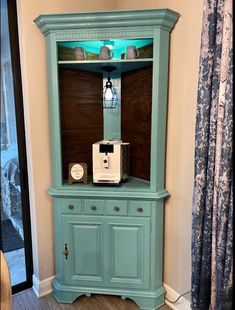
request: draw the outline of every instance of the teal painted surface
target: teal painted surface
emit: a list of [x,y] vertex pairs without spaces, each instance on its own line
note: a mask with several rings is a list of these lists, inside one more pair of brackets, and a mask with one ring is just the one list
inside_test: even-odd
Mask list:
[[55,36],[56,35],[52,34],[46,38],[46,49],[47,65],[48,87],[48,102],[50,122],[49,121],[50,131],[51,155],[51,164],[52,186],[60,186],[62,183],[61,158],[61,141],[60,137],[61,133],[60,124],[59,96],[58,76],[57,61],[57,51],[55,41]]
[[[82,201],[83,211],[80,215],[80,209],[75,210],[68,215],[65,209],[66,203],[69,210],[69,202],[64,199],[61,208],[61,213],[57,215],[61,218],[62,235],[61,242],[63,245],[67,244],[68,251],[68,255],[67,259],[62,255],[63,251],[59,253],[63,260],[64,280],[67,285],[96,285],[95,282],[98,282],[98,286],[108,286],[110,282],[113,287],[133,287],[145,288],[149,287],[149,273],[150,227],[150,216],[145,215],[146,213],[150,214],[150,212],[145,212],[141,218],[135,218],[131,216],[123,217],[119,217],[111,215],[105,217],[100,212],[99,208],[91,213],[87,217],[87,206],[100,206],[105,203],[103,200],[86,200]],[[143,207],[149,208],[150,204],[142,203]],[[60,200],[58,200],[57,208],[60,209]]]
[[[86,13],[64,14],[41,15],[34,20],[45,36],[52,32],[64,32],[69,30],[78,31],[85,30],[88,34],[90,29],[96,29],[97,31],[100,29],[110,32],[114,27],[116,31],[128,30],[131,28],[139,29],[161,27],[170,32],[174,26],[180,15],[179,13],[168,9],[153,9],[149,10],[138,10],[118,11],[96,12]],[[122,34],[119,38],[126,39],[126,34]],[[108,39],[113,38],[113,36],[109,35]],[[137,38],[141,38],[138,35]]]
[[163,29],[156,29],[154,34],[155,38],[154,43],[154,61],[158,62],[153,67],[153,87],[152,100],[153,104],[152,109],[152,124],[151,155],[151,162],[153,163],[151,166],[151,189],[157,191],[164,189],[165,177],[165,159],[166,137],[166,114],[167,108],[168,86],[168,54],[165,53],[169,48],[169,32]]
[[86,191],[82,190],[80,192],[79,188],[69,189],[66,190],[64,187],[62,187],[58,189],[52,188],[49,189],[49,194],[54,197],[75,197],[98,198],[96,197],[103,198],[113,198],[126,199],[130,198],[144,200],[142,199],[146,199],[151,200],[151,199],[162,200],[165,198],[169,197],[169,192],[165,191],[154,192],[137,189],[135,191],[131,190],[121,191],[122,190],[108,191],[107,189],[102,191],[96,190],[90,190]]
[[54,295],[57,300],[62,303],[71,303],[77,298],[82,295],[92,294],[96,294],[117,295],[121,296],[124,298],[129,298],[135,301],[139,306],[141,310],[154,310],[158,308],[164,304],[164,295],[165,291],[163,287],[158,288],[156,291],[142,290],[138,289],[128,290],[126,288],[122,289],[118,289],[109,287],[87,287],[67,286],[61,285],[56,279],[53,284],[54,290]]
[[151,243],[150,247],[152,251],[152,257],[150,262],[151,266],[151,277],[152,275],[151,288],[153,290],[157,290],[162,284],[163,278],[162,280],[163,272],[163,226],[164,220],[163,216],[164,212],[164,200],[152,202],[151,217],[152,230],[151,237]]
[[107,215],[120,216],[127,216],[128,210],[127,205],[127,201],[125,200],[106,200],[106,213]]
[[65,279],[65,283],[69,285],[73,284],[78,285],[79,283],[83,283],[87,285],[90,283],[99,282],[103,281],[103,235],[104,235],[102,222],[92,218],[81,217],[73,215],[62,215],[63,242],[67,243],[69,254],[67,259],[64,258],[63,264]]
[[[180,15],[176,12],[166,9],[155,10],[121,11],[52,15],[41,15],[34,21],[46,37],[47,45],[47,56],[51,150],[52,185],[48,192],[53,198],[55,249],[55,260],[56,278],[53,284],[55,298],[60,302],[71,303],[78,297],[84,294],[111,294],[131,298],[144,310],[153,310],[161,306],[164,302],[164,290],[162,284],[163,262],[163,222],[164,200],[170,194],[164,189],[166,124],[168,81],[169,35]],[[75,69],[85,66],[88,71],[101,71],[103,64],[112,63],[115,61],[82,63],[75,61],[57,61],[57,47],[59,43],[69,46],[82,42],[100,43],[106,40],[113,40],[117,43],[137,39],[141,41],[148,39],[154,42],[153,59],[129,61],[115,60],[117,67],[116,79],[120,79],[120,73],[146,66],[153,65],[153,71],[151,150],[151,171],[150,182],[130,177],[127,183],[123,184],[119,187],[95,187],[91,182],[87,185],[81,184],[68,185],[62,178],[61,164],[60,113],[58,78],[58,66],[69,66]],[[114,116],[112,111],[104,111],[104,138],[112,138],[121,137],[120,127],[121,115],[121,103]],[[63,254],[65,242],[69,252],[67,260]]]
[[109,219],[108,228],[108,247],[109,251],[108,260],[109,271],[108,272],[108,281],[111,285],[116,287],[149,288],[149,279],[150,237],[150,219],[142,218],[133,220],[132,218],[118,219],[113,218]]

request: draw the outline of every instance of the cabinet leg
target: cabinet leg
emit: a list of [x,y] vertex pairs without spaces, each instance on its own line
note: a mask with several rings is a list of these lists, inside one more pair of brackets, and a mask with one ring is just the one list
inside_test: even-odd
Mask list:
[[92,295],[89,293],[84,294],[87,296],[85,297],[90,297]]
[[129,295],[125,297],[132,299],[138,305],[141,310],[153,310],[157,309],[163,305],[164,305],[164,290],[158,290],[160,291],[156,292],[155,297],[153,293],[152,296],[147,296],[143,294],[143,296],[133,296]]

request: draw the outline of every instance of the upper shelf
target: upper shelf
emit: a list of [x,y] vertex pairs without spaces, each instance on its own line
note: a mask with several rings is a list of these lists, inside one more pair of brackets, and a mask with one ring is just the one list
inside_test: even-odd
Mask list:
[[71,61],[85,59],[88,61],[97,61],[101,59],[119,60],[130,59],[146,59],[153,58],[153,39],[112,39],[108,40],[101,40],[79,41],[58,42],[57,45],[58,61]]
[[[153,62],[153,39],[144,39],[121,39],[101,40],[79,41],[57,42],[58,64],[63,67],[101,73],[104,66],[113,66],[116,68],[115,72],[119,73],[126,72],[146,67],[151,66]],[[105,49],[105,51],[111,59],[105,60],[99,58],[103,58],[102,49]],[[76,56],[76,48],[79,53],[79,59]],[[84,57],[86,59],[79,60]],[[131,57],[129,52],[131,52]]]
[[60,66],[72,69],[78,69],[84,71],[97,72],[101,73],[103,72],[102,68],[108,66],[113,66],[116,68],[116,72],[121,73],[152,66],[153,62],[153,58],[149,58],[147,59],[137,59],[129,60],[125,59],[121,60],[110,60],[106,61],[102,60],[91,61],[87,60],[81,61],[59,61],[58,63]]

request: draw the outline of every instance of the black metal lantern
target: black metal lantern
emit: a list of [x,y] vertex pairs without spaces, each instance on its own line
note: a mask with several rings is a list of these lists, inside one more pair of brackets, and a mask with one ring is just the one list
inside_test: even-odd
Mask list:
[[111,83],[110,72],[111,72],[117,69],[116,68],[112,66],[106,66],[101,69],[107,72],[108,72],[108,77],[105,85],[103,89],[102,98],[103,108],[106,109],[114,109],[117,105],[118,101],[118,97],[116,89],[113,86],[112,81]]

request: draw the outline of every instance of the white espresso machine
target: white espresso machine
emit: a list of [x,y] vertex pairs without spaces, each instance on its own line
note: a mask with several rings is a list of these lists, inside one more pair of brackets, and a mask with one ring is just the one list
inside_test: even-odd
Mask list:
[[129,143],[125,143],[120,140],[103,140],[93,144],[92,156],[93,162],[93,183],[99,185],[118,185],[122,182],[126,182],[128,178],[129,164]]

